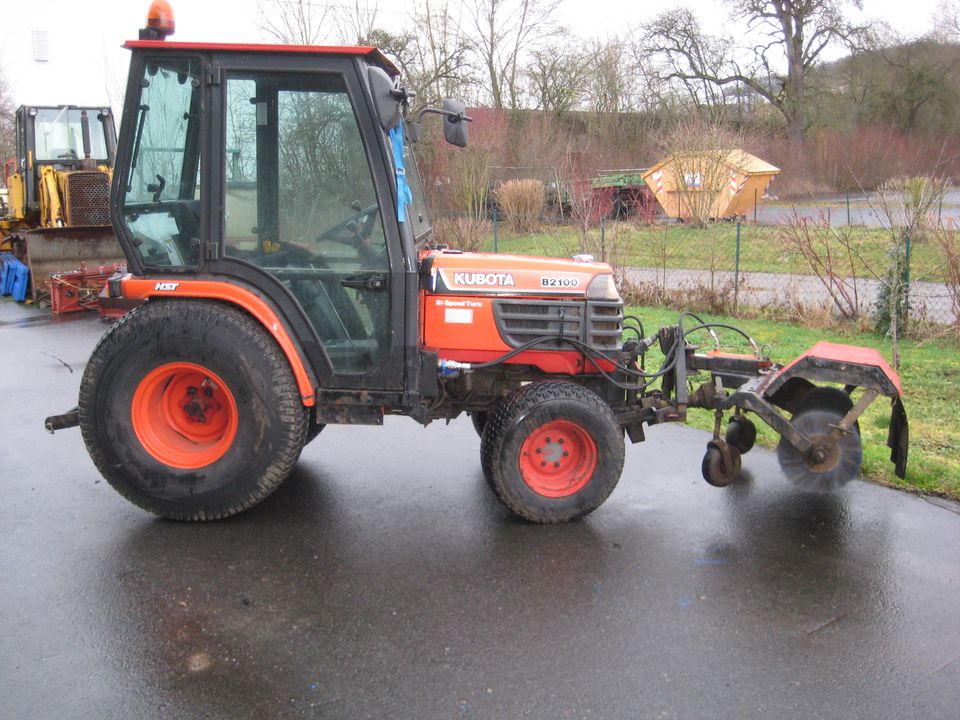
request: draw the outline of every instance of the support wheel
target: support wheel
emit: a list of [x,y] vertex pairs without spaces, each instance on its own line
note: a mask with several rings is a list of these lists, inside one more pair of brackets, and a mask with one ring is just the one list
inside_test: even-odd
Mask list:
[[149,302],[133,310],[108,330],[95,349],[82,378],[79,400],[80,427],[88,450],[99,471],[119,493],[142,508],[168,519],[197,521],[224,518],[251,507],[267,497],[291,472],[306,438],[309,419],[287,359],[263,326],[239,310],[210,300],[165,300]]
[[742,415],[733,415],[729,421],[727,430],[725,434],[725,439],[726,443],[736,449],[741,455],[747,453],[754,447],[757,435],[756,427],[754,423]]
[[547,381],[527,385],[509,396],[490,416],[482,438],[481,455],[483,470],[488,483],[505,506],[522,518],[539,523],[565,522],[584,516],[599,507],[611,493],[619,480],[624,460],[623,432],[608,405],[592,391],[571,382]]
[[737,448],[731,444],[713,441],[708,444],[701,467],[703,477],[711,485],[717,487],[725,487],[731,484],[738,476],[741,470],[741,455]]

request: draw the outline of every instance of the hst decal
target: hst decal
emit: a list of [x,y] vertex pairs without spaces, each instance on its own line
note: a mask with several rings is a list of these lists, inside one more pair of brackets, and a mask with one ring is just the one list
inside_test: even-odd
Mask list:
[[155,291],[175,291],[179,286],[180,282],[157,282],[155,286]]

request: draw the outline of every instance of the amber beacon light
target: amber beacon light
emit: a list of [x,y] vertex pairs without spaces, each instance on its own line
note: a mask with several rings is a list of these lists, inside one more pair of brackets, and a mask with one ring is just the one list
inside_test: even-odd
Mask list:
[[146,26],[140,33],[141,39],[150,39],[161,40],[173,34],[175,30],[175,22],[172,8],[168,0],[153,0],[147,14]]

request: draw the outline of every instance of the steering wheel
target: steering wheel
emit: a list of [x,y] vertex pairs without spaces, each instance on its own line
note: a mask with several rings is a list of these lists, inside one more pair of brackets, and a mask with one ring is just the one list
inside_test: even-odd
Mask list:
[[359,249],[365,240],[368,240],[377,216],[379,205],[375,203],[361,209],[359,201],[354,201],[350,207],[357,212],[338,224],[323,232],[317,239],[343,243]]

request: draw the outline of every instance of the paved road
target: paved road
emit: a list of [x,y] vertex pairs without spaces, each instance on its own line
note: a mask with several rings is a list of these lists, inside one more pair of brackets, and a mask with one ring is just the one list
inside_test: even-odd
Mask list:
[[[889,227],[891,216],[898,222],[904,222],[899,209],[905,203],[897,193],[889,193],[886,205],[876,193],[860,193],[849,193],[849,212],[847,196],[843,194],[822,195],[809,199],[799,198],[794,202],[758,203],[756,220],[765,224],[775,224],[783,220],[789,220],[797,216],[818,222],[829,221],[832,226],[859,225],[872,228]],[[934,204],[929,214],[933,220],[956,226],[960,219],[960,189],[951,189],[944,195],[943,202]],[[753,213],[748,218],[753,219]]]
[[[830,293],[817,276],[755,272],[740,272],[739,303],[751,307],[789,307],[800,304],[807,307],[834,306]],[[911,281],[910,294],[913,317],[921,317],[939,324],[951,325],[958,321],[946,284],[920,281]],[[635,283],[653,283],[673,290],[694,289],[710,285],[711,278],[708,270],[644,268],[626,268],[628,280]],[[855,299],[861,314],[866,317],[872,316],[883,285],[878,280],[861,278],[855,281],[848,279],[838,279],[842,286],[835,289],[844,291],[851,300]],[[715,288],[734,287],[736,280],[735,272],[715,270],[712,281]]]
[[0,455],[4,501],[0,506],[0,716],[6,720],[60,718],[734,718],[955,718],[960,699],[960,520],[959,509],[857,481],[836,497],[802,494],[785,483],[770,452],[758,450],[745,457],[742,480],[724,491],[708,487],[698,476],[705,434],[683,427],[653,428],[647,444],[629,447],[623,481],[605,505],[582,523],[541,528],[515,521],[491,498],[480,473],[477,440],[467,420],[421,428],[405,418],[388,418],[385,428],[328,428],[304,453],[295,475],[266,503],[230,521],[188,526],[156,520],[123,501],[93,469],[76,430],[46,436],[41,418],[73,404],[82,366],[103,327],[91,318],[65,322],[0,302]]

